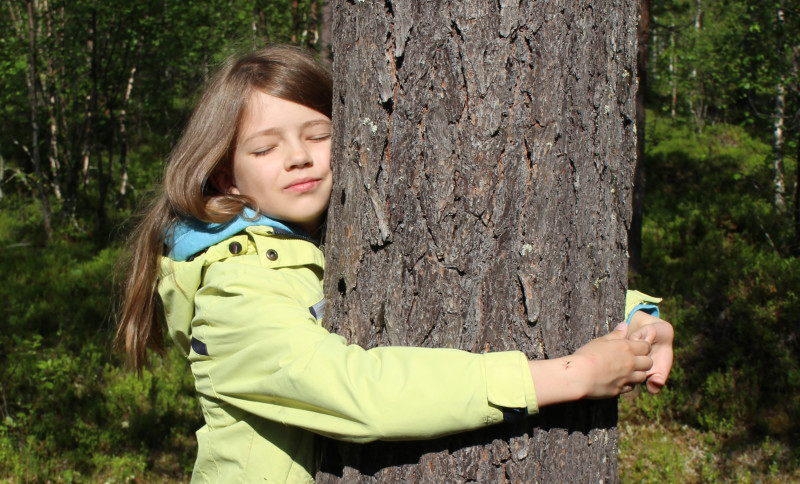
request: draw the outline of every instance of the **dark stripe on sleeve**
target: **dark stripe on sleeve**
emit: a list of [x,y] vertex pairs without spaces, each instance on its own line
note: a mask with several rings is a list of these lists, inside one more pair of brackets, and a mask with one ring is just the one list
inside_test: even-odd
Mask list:
[[197,339],[193,337],[191,339],[191,348],[198,354],[206,356],[209,356],[206,344]]

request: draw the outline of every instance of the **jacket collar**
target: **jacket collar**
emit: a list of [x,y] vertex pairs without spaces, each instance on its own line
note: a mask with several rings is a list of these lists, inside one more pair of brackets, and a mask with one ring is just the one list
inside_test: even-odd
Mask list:
[[168,251],[168,257],[176,261],[184,261],[193,255],[214,245],[240,232],[250,226],[270,226],[278,233],[299,236],[308,240],[313,240],[304,231],[280,221],[272,219],[249,208],[245,208],[242,214],[227,222],[221,223],[207,223],[194,219],[185,219],[180,221],[167,233],[165,241]]

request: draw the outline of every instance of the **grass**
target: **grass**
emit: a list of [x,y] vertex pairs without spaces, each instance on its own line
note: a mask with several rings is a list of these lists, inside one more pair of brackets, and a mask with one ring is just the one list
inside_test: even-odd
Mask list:
[[620,422],[619,427],[620,449],[619,459],[621,481],[633,483],[695,483],[718,482],[756,483],[800,483],[800,454],[795,443],[789,438],[774,438],[767,434],[756,438],[735,432],[726,436],[671,419],[651,420],[638,406],[642,398],[654,398],[632,393],[620,398]]

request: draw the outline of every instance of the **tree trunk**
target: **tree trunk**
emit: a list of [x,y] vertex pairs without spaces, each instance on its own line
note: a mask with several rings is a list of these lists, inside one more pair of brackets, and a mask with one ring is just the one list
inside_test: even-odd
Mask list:
[[671,120],[676,118],[677,94],[677,54],[675,44],[675,34],[674,32],[675,28],[674,24],[670,24],[670,49],[669,66],[668,68],[670,76],[671,92]]
[[306,44],[309,50],[320,52],[319,43],[319,29],[321,21],[320,7],[319,0],[311,0],[308,7],[309,9],[306,25],[307,25],[307,31]]
[[785,195],[784,150],[785,89],[784,84],[785,80],[783,58],[785,40],[784,35],[784,14],[782,1],[776,12],[776,17],[778,28],[778,51],[780,62],[776,63],[780,70],[779,79],[776,85],[775,104],[775,110],[773,120],[773,137],[774,141],[773,152],[773,183],[774,203],[778,212],[784,212],[786,208]]
[[[131,68],[122,102],[122,107],[120,111],[119,128],[121,148],[120,149],[120,179],[119,195],[116,206],[120,206],[127,193],[128,181],[128,170],[127,161],[129,148],[128,144],[127,127],[127,108],[129,104],[135,78],[137,67],[135,66]],[[138,48],[134,58],[138,59]],[[140,39],[139,46],[144,39]]]
[[776,85],[775,104],[775,109],[773,119],[773,192],[775,208],[781,213],[786,209],[785,196],[784,155],[784,129],[785,107],[784,80],[783,75]]
[[291,42],[293,44],[297,44],[300,39],[300,15],[299,0],[292,0],[292,19]]
[[331,0],[323,0],[321,12],[320,33],[320,60],[329,65],[332,59],[331,50],[331,44],[332,40],[331,35],[332,11]]
[[36,93],[37,71],[37,57],[35,16],[39,12],[34,0],[29,0],[27,4],[29,53],[28,60],[27,84],[29,97],[32,136],[31,147],[31,159],[35,171],[37,191],[42,208],[43,225],[47,240],[52,239],[51,213],[48,195],[45,189],[44,175],[41,164],[41,157],[39,147],[39,101]]
[[[57,200],[62,200],[61,175],[62,168],[59,159],[59,138],[57,104],[57,96],[60,84],[57,75],[55,63],[55,56],[49,56],[46,62],[47,68],[45,78],[48,85],[41,88],[43,96],[46,100],[45,107],[47,111],[50,131],[50,140],[49,161],[51,173],[53,194]],[[57,43],[61,40],[55,31],[51,11],[46,0],[40,3],[44,18],[44,38],[55,39]]]
[[631,272],[639,274],[642,268],[642,226],[643,222],[646,176],[645,144],[646,116],[645,96],[647,85],[647,49],[650,32],[650,21],[649,0],[640,0],[639,21],[637,33],[637,69],[638,85],[636,93],[636,161],[632,201],[632,216],[628,239],[630,260],[629,264]]
[[[791,253],[796,257],[800,256],[800,162],[798,161],[795,168],[794,197],[794,228],[795,230]],[[798,125],[796,148],[796,155],[800,161],[800,127]],[[795,49],[795,59],[797,59],[797,49]]]
[[[626,251],[635,151],[636,1],[601,1],[497,2],[354,2],[334,1],[334,174],[336,182],[329,211],[326,254],[327,322],[332,330],[365,347],[401,345],[459,348],[475,352],[517,349],[536,359],[563,356],[606,331],[621,318],[627,277]],[[356,444],[327,443],[318,482],[596,482],[617,481],[616,400],[557,405],[526,421],[426,442]]]

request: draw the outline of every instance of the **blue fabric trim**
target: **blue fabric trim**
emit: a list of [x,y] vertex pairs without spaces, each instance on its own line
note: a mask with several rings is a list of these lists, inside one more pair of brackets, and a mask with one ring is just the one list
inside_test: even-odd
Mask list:
[[660,313],[657,305],[650,304],[640,304],[635,306],[629,314],[625,324],[629,325],[631,320],[634,313],[638,311],[643,311],[651,315],[656,317],[660,317]]
[[169,249],[168,256],[177,261],[184,261],[193,255],[240,232],[250,226],[265,225],[289,234],[305,235],[298,230],[291,228],[282,222],[272,219],[246,207],[242,214],[226,223],[206,223],[196,220],[181,220],[167,235],[165,243]]

